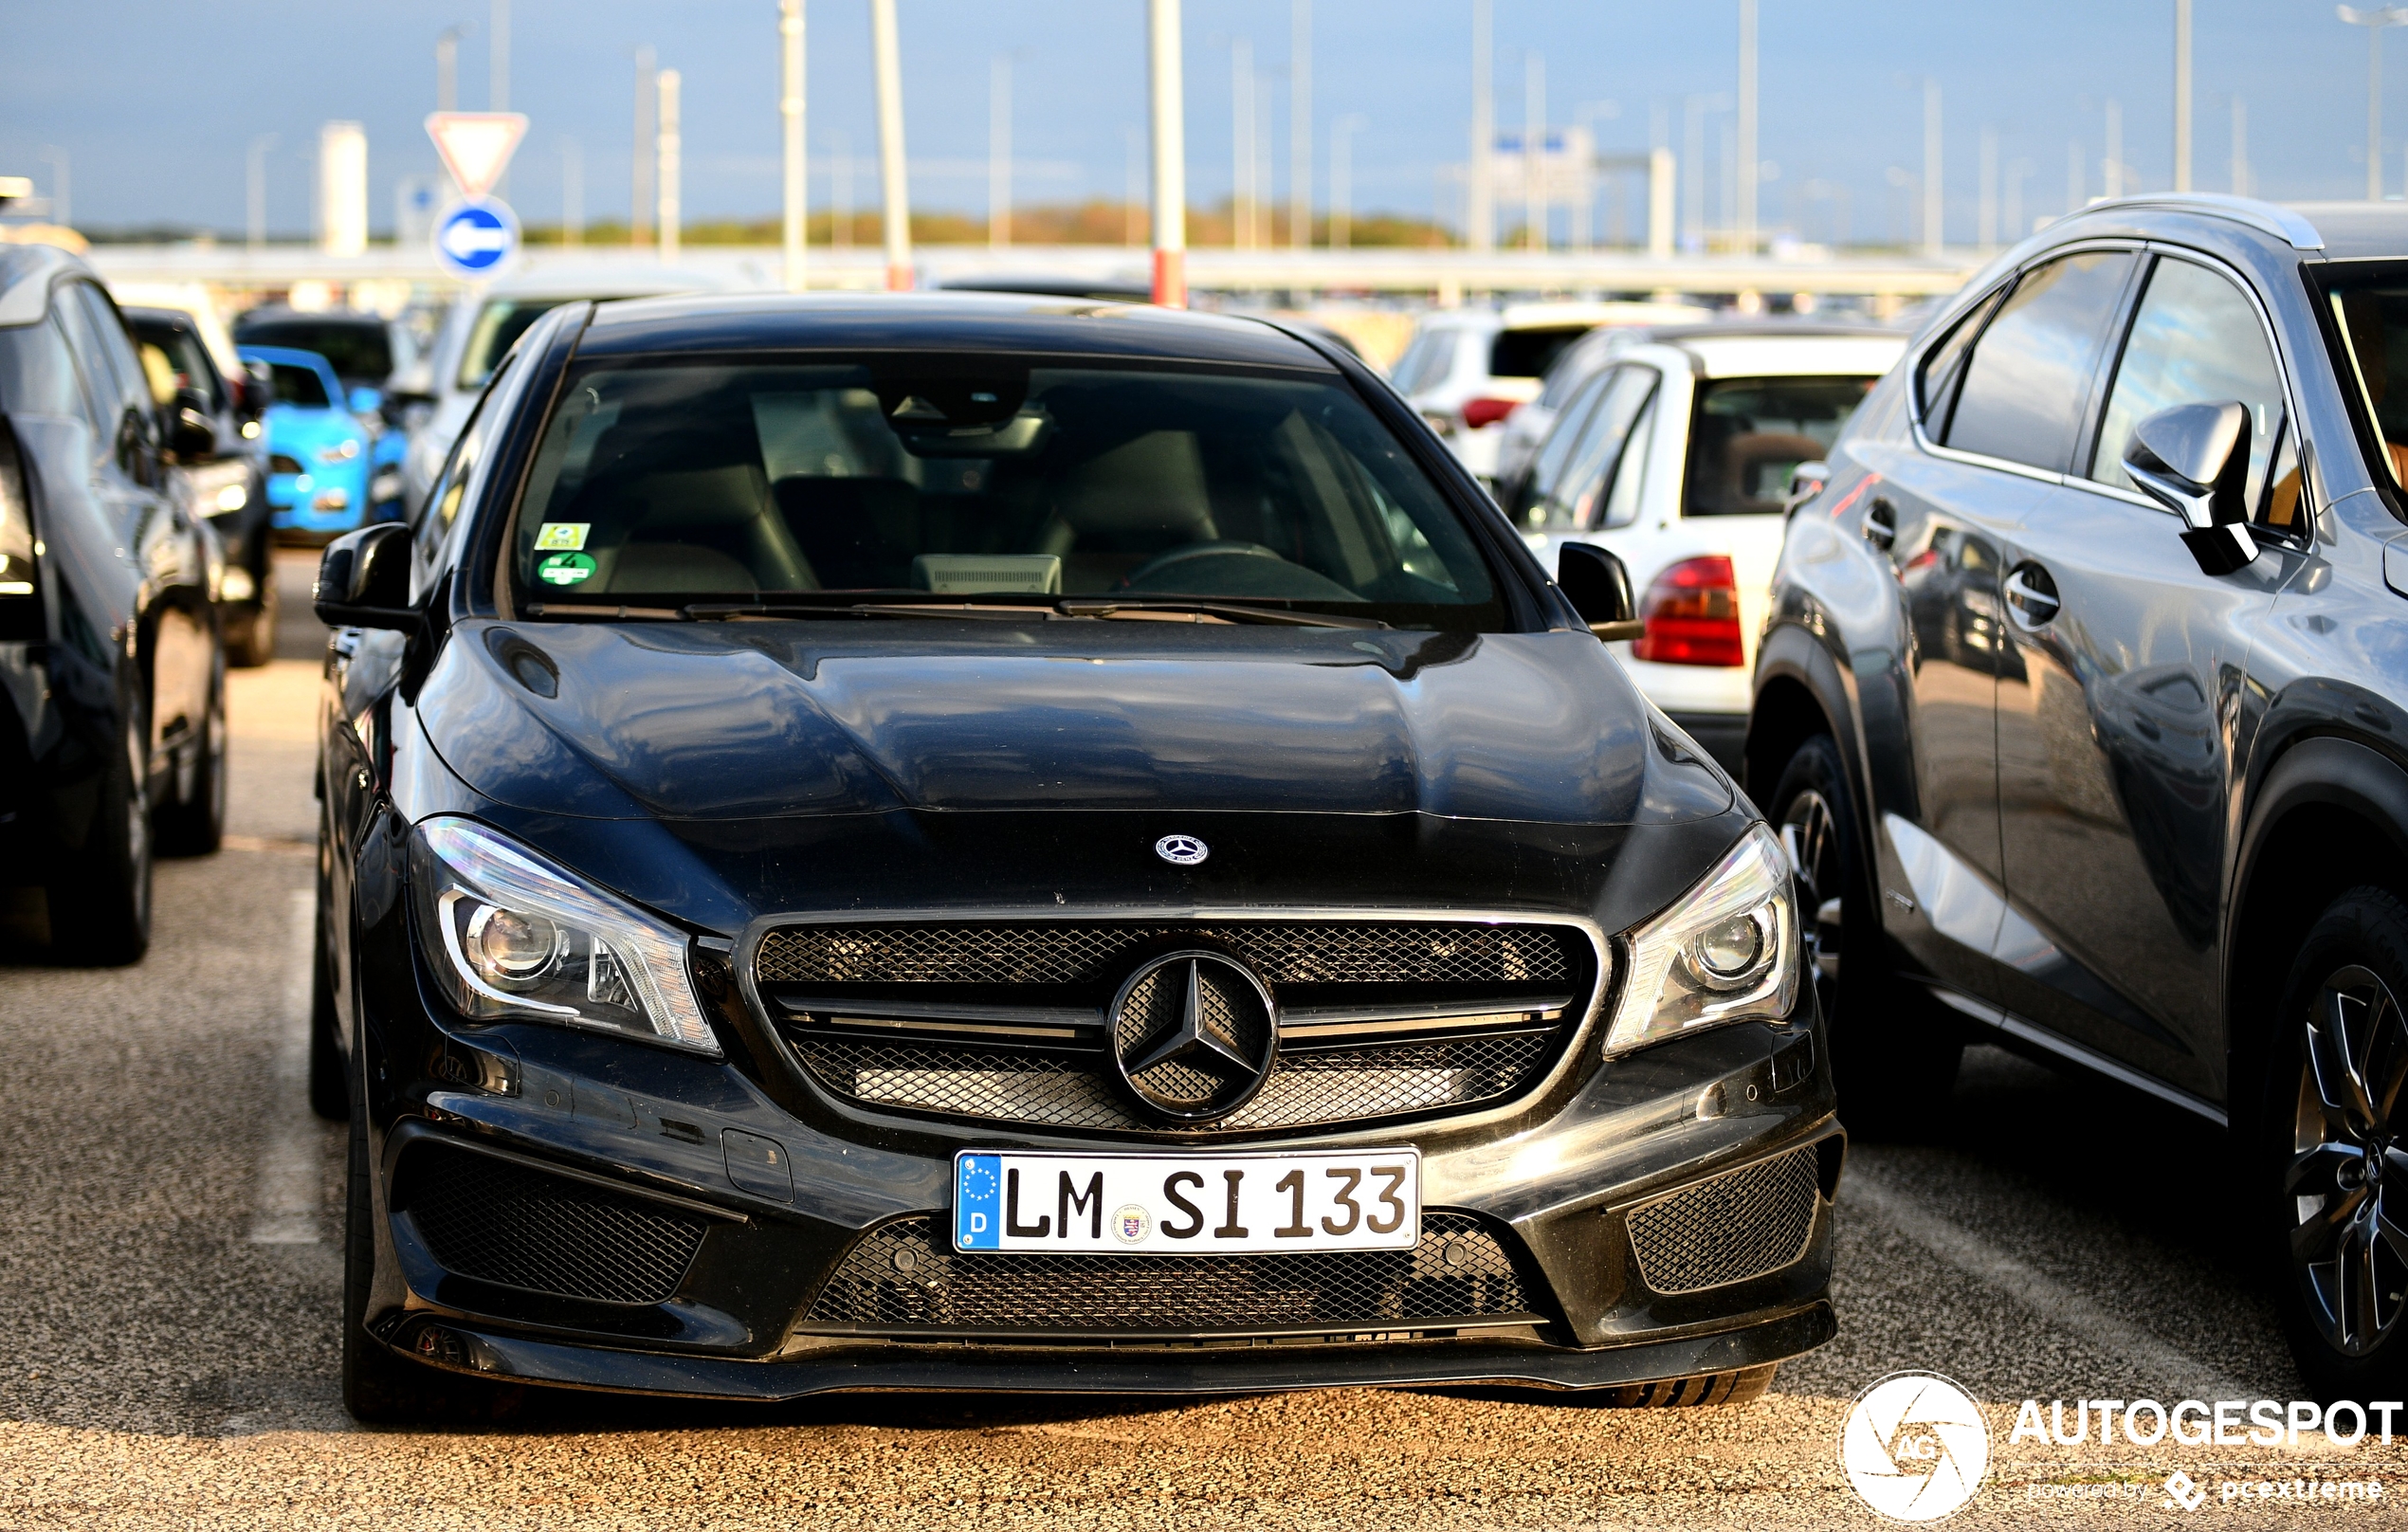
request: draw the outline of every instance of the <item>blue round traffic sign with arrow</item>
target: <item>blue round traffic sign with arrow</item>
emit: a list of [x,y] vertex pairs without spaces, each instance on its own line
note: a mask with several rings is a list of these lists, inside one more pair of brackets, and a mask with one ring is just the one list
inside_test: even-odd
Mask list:
[[473,279],[494,275],[516,255],[520,236],[520,224],[509,206],[493,198],[479,198],[456,204],[438,222],[432,243],[437,261],[452,275]]

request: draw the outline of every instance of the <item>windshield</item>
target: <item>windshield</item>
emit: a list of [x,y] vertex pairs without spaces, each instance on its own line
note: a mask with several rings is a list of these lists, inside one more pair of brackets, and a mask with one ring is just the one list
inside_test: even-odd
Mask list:
[[1801,463],[1822,460],[1851,414],[1878,379],[1869,375],[1714,379],[1699,386],[1685,500],[1686,515],[1780,514],[1791,473]]
[[313,352],[326,357],[338,378],[377,387],[394,371],[391,341],[386,325],[377,319],[279,319],[239,323],[234,336],[239,345],[273,346]]
[[1272,376],[899,356],[864,365],[611,364],[573,376],[544,434],[517,522],[515,564],[521,589],[538,603],[583,597],[752,601],[769,593],[870,593],[903,599],[981,597],[1042,606],[1070,595],[1263,603],[1419,627],[1494,628],[1503,620],[1492,581],[1468,529],[1398,443],[1339,379]]
[[481,389],[514,344],[542,315],[566,302],[586,301],[563,296],[555,298],[487,301],[475,319],[457,376],[457,387],[463,390]]
[[303,408],[319,409],[331,408],[332,402],[319,374],[311,368],[283,363],[270,363],[269,367],[272,402]]

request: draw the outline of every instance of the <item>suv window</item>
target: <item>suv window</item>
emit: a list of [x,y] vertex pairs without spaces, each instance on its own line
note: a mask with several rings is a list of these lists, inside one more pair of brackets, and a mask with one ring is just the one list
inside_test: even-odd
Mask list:
[[92,307],[79,297],[86,284],[78,283],[63,284],[53,292],[53,311],[66,338],[82,386],[82,410],[93,430],[96,456],[107,454],[119,446],[124,398],[102,334],[96,326]]
[[223,410],[227,405],[223,383],[197,336],[188,330],[164,326],[144,327],[144,343],[157,348],[173,372],[176,389],[194,388],[209,397],[210,410]]
[[[2408,484],[2408,284],[2394,266],[2379,275],[2333,282],[2326,294],[2341,337],[2334,359],[2344,388],[2358,399],[2372,432],[2375,462],[2369,467],[2380,479],[2387,476],[2394,485]],[[2403,379],[2401,388],[2391,388],[2393,378]]]
[[282,347],[311,352],[325,356],[339,379],[381,386],[393,369],[391,337],[383,321],[372,319],[292,318],[238,322],[234,337],[239,345]]
[[2250,407],[2253,431],[2247,504],[2257,505],[2287,417],[2281,377],[2254,305],[2225,278],[2189,262],[2163,257],[2151,273],[2116,373],[2089,474],[2093,481],[2134,489],[2121,461],[2136,425],[2156,411],[2182,404],[2236,400]]
[[1948,410],[1953,403],[1956,384],[1961,379],[1963,362],[1990,312],[1995,308],[1999,295],[1994,294],[1970,311],[1940,343],[1927,352],[1917,372],[1917,403],[1926,429],[1933,440],[1943,440],[1949,424]]
[[1443,378],[1450,369],[1457,335],[1450,330],[1426,332],[1415,339],[1398,362],[1391,382],[1399,393],[1406,394],[1416,392]]
[[1564,467],[1581,439],[1591,410],[1614,375],[1612,369],[1587,378],[1559,413],[1552,429],[1533,459],[1527,484],[1526,503],[1534,507],[1557,488]]
[[1946,446],[2057,472],[2067,471],[2107,329],[2135,259],[2130,251],[2084,251],[2053,260],[2023,275],[1977,341],[1947,428]]
[[86,412],[65,340],[53,321],[40,321],[0,329],[0,408],[16,412],[73,417]]
[[1590,325],[1572,325],[1502,330],[1494,338],[1490,348],[1488,374],[1494,377],[1541,377],[1565,349],[1590,332]]
[[[1601,501],[1611,507],[1635,507],[1636,461],[1644,456],[1645,431],[1633,429],[1654,393],[1659,377],[1652,368],[1632,365],[1615,370],[1604,393],[1588,417],[1556,478],[1529,511],[1531,522],[1558,529],[1584,529],[1598,525],[1624,525],[1609,519],[1600,523],[1596,513]],[[1624,475],[1619,468],[1626,455],[1632,457],[1635,470]]]
[[1790,377],[1716,379],[1700,384],[1691,432],[1684,503],[1685,515],[1780,514],[1791,472],[1800,464],[1822,459],[1847,421],[1877,379],[1865,376],[1794,376]]

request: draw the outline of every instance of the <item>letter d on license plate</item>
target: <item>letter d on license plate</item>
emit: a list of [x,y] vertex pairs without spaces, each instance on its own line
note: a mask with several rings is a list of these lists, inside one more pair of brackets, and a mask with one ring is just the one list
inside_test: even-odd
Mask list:
[[1045,1250],[1179,1255],[1414,1248],[1419,1235],[1419,1165],[1417,1150],[1400,1148],[1229,1156],[960,1152],[955,1161],[954,1247],[960,1251]]

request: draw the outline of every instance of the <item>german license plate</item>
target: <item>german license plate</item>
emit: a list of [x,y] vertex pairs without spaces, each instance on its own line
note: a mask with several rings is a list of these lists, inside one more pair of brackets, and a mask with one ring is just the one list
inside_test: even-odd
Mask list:
[[1398,1148],[1251,1155],[1093,1155],[1043,1152],[959,1152],[955,1162],[955,1249],[965,1251],[1087,1251],[1170,1255],[1411,1249],[1419,1237],[1419,1165],[1417,1150]]

